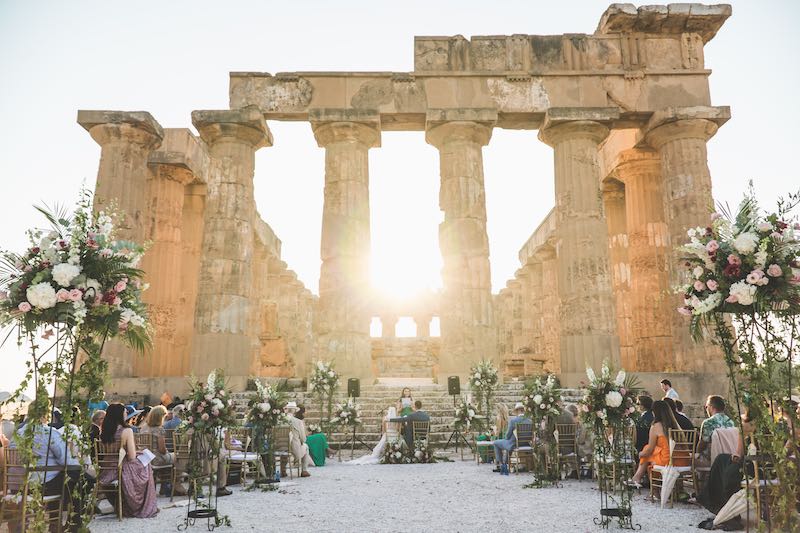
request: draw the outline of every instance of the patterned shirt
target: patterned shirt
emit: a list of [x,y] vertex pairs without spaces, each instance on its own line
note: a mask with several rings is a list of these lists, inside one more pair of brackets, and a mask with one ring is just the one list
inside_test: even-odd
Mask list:
[[701,439],[708,444],[710,444],[713,431],[720,428],[726,428],[735,427],[734,423],[728,416],[723,413],[717,413],[702,422],[701,433]]

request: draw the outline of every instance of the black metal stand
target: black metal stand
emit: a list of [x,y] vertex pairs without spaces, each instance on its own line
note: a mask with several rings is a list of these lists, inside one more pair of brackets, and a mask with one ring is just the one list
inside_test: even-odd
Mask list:
[[[190,472],[190,486],[191,494],[185,520],[176,528],[180,531],[184,531],[195,525],[198,520],[206,520],[207,531],[213,531],[220,523],[217,509],[216,476],[220,475],[218,466],[219,456],[219,442],[215,452],[214,447],[210,441],[219,437],[199,434],[195,432],[192,436],[190,448],[191,452],[189,468]],[[205,488],[202,482],[206,477],[208,481],[208,494],[205,496]],[[208,475],[203,472],[203,468],[208,468]],[[213,466],[216,462],[216,474]]]
[[351,461],[354,457],[354,451],[358,444],[358,447],[362,447],[368,451],[372,450],[371,449],[368,444],[363,441],[360,436],[357,435],[355,426],[353,426],[352,431],[352,435],[348,436],[346,440],[339,447],[339,460],[341,463],[341,451],[349,445],[351,449]]
[[[460,431],[456,427],[451,434],[447,442],[443,448],[445,450],[453,443],[456,452],[459,452],[459,448],[461,441],[473,454],[473,448],[469,442]],[[461,449],[463,460],[463,446]]]
[[632,494],[632,488],[626,485],[625,481],[631,474],[632,462],[625,460],[632,452],[633,444],[628,437],[628,432],[624,427],[614,428],[610,442],[602,431],[596,435],[595,447],[597,455],[596,460],[600,499],[600,517],[592,520],[606,530],[615,519],[620,529],[641,530],[641,525],[633,523],[631,506]]

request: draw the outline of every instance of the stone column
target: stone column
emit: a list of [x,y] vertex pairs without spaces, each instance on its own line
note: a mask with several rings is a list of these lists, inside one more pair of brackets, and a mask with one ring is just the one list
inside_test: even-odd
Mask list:
[[[149,154],[162,143],[163,129],[148,112],[96,111],[80,110],[76,119],[102,148],[94,196],[94,209],[99,212],[113,203],[119,217],[117,221],[117,237],[123,239],[131,239],[143,245],[147,234],[146,197],[146,187],[150,172],[147,165]],[[138,355],[118,341],[112,341],[105,346],[104,355],[109,364],[110,377],[129,377],[133,375],[133,364]]]
[[253,234],[255,210],[253,187],[255,153],[259,148],[272,145],[272,137],[261,113],[255,108],[225,111],[193,111],[192,119],[203,140],[208,144],[212,163],[205,209],[203,253],[195,319],[195,336],[193,348],[193,368],[197,374],[202,375],[216,367],[223,367],[230,376],[247,376],[253,365],[252,360],[259,346],[258,332],[250,328],[252,308],[252,263],[254,244]]
[[[543,301],[542,268],[542,264],[539,260],[528,263],[524,268],[527,272],[528,284],[528,299],[530,303],[527,311],[530,317],[531,341],[531,353],[538,359],[544,359],[542,332],[543,310],[542,299]],[[552,289],[548,288],[548,292]]]
[[[670,237],[669,286],[686,284],[688,274],[680,266],[680,253],[675,249],[687,240],[687,229],[693,227],[707,227],[714,205],[711,190],[711,178],[707,163],[707,142],[730,116],[730,110],[726,107],[694,107],[690,108],[673,108],[654,114],[646,128],[645,141],[659,152],[664,186],[664,212]],[[696,343],[691,338],[688,327],[688,319],[675,312],[670,313],[673,338],[674,371],[713,371],[719,369],[720,359],[718,350],[709,343]],[[672,310],[682,305],[681,295],[672,295]]]
[[357,110],[339,110],[317,109],[309,112],[313,131],[319,146],[325,149],[325,185],[322,229],[319,313],[318,324],[319,357],[336,361],[337,370],[345,377],[371,378],[371,343],[369,335],[370,317],[368,303],[370,282],[369,269],[370,240],[369,179],[368,150],[380,145],[380,121],[377,113]]
[[455,109],[451,110],[429,110],[426,125],[426,141],[436,147],[440,154],[440,208],[445,214],[439,229],[439,239],[443,260],[442,272],[444,288],[441,307],[441,326],[442,346],[440,360],[440,373],[466,375],[471,365],[484,358],[498,361],[492,303],[488,237],[486,230],[486,215],[482,152],[482,147],[488,144],[497,116],[493,109]]
[[672,367],[671,354],[672,350],[671,319],[672,310],[667,270],[670,251],[668,247],[669,237],[664,215],[664,200],[659,156],[655,151],[646,149],[630,149],[619,154],[614,164],[613,174],[625,184],[625,202],[628,237],[628,253],[630,272],[631,330],[634,357],[633,365],[625,368],[639,372],[657,372]]
[[399,318],[397,315],[391,314],[383,314],[380,316],[382,327],[382,339],[392,339],[396,337],[396,328]]
[[432,319],[432,315],[428,314],[421,315],[416,315],[413,317],[416,325],[416,337],[422,339],[426,339],[430,337],[430,323]]
[[549,243],[536,251],[535,259],[541,262],[542,309],[541,322],[542,350],[545,362],[544,370],[555,373],[562,373],[562,359],[560,352],[562,344],[561,339],[562,332],[561,327],[560,309],[561,303],[559,285],[559,274],[560,266],[554,243]]
[[185,187],[181,229],[182,247],[181,276],[179,282],[181,289],[181,300],[183,304],[183,309],[179,317],[180,327],[189,332],[185,342],[179,342],[176,348],[175,358],[178,362],[178,375],[188,376],[192,373],[190,359],[194,334],[194,321],[198,292],[203,244],[205,203],[207,191],[206,183],[193,183]]
[[560,301],[560,338],[561,372],[568,374],[582,374],[588,364],[598,370],[604,358],[609,359],[612,364],[619,365],[619,343],[615,322],[615,310],[609,265],[608,235],[599,188],[598,146],[609,133],[606,123],[618,116],[616,109],[579,110],[567,109],[550,109],[538,137],[554,148],[558,252],[558,282]]
[[608,231],[609,257],[616,313],[615,318],[620,346],[620,355],[622,368],[633,370],[633,352],[631,332],[630,279],[630,266],[628,254],[628,238],[626,222],[625,197],[626,192],[623,184],[615,179],[608,179],[602,183],[602,196]]
[[152,152],[149,159],[151,172],[146,189],[146,215],[150,221],[146,238],[151,245],[143,259],[141,267],[145,272],[150,289],[144,293],[153,329],[153,349],[142,357],[135,358],[134,374],[139,377],[187,375],[182,370],[181,359],[175,356],[180,346],[186,344],[191,333],[191,322],[182,319],[184,309],[181,300],[181,285],[178,281],[182,273],[182,232],[185,189],[188,184],[196,180],[201,183],[207,170],[208,160],[198,141],[188,129],[167,129],[160,150]]

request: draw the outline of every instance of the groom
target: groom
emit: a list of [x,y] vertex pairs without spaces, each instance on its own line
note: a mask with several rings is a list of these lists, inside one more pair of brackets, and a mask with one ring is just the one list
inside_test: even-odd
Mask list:
[[413,449],[414,445],[413,440],[413,421],[422,421],[429,422],[430,418],[428,414],[422,410],[422,402],[418,400],[413,403],[412,413],[406,416],[402,417],[404,426],[403,429],[404,438],[409,448]]
[[[493,472],[502,472],[501,464],[503,464],[503,460],[508,458],[508,454],[516,447],[516,438],[514,434],[514,430],[518,424],[531,424],[531,420],[524,416],[524,406],[521,402],[517,402],[514,408],[514,416],[509,422],[508,430],[505,439],[496,439],[493,444],[495,453],[495,464],[497,465]],[[505,455],[503,451],[507,452]]]

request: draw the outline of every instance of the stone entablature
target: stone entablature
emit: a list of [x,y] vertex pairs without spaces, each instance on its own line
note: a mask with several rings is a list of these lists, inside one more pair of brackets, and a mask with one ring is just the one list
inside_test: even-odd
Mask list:
[[[115,344],[108,351],[116,377],[199,375],[221,365],[233,376],[305,376],[313,358],[333,359],[344,377],[374,378],[385,372],[420,373],[428,363],[434,376],[464,375],[477,359],[494,359],[510,377],[546,371],[562,373],[562,382],[573,386],[587,364],[597,367],[604,358],[633,370],[718,372],[715,352],[707,345],[693,343],[667,289],[681,281],[673,248],[688,227],[703,223],[713,202],[705,143],[730,116],[729,108],[712,106],[702,48],[731,14],[730,6],[614,4],[603,14],[595,34],[420,37],[415,38],[413,72],[231,72],[228,109],[192,112],[199,139],[187,130],[164,129],[146,112],[80,111],[79,121],[102,147],[96,192],[98,209],[115,200],[123,214],[122,235],[155,243],[143,263],[159,294],[149,295],[156,333],[154,352],[137,361]],[[420,130],[439,154],[443,291],[414,305],[383,302],[370,288],[369,150],[380,148],[381,131]],[[280,258],[280,241],[257,213],[253,193],[255,151],[273,145],[267,120],[307,121],[326,158],[319,298],[310,293]],[[554,150],[555,206],[519,252],[520,268],[501,294],[492,296],[482,152],[496,127],[533,131]],[[441,341],[369,338],[370,318],[379,315],[388,325],[404,314],[426,325],[434,315],[441,318]]]

